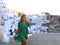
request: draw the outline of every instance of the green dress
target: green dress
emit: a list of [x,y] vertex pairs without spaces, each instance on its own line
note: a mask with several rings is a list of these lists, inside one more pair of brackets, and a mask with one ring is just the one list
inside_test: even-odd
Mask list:
[[29,25],[28,21],[27,23],[26,21],[24,24],[20,21],[18,24],[19,29],[20,28],[15,38],[16,41],[19,42],[24,39],[26,39],[26,31]]

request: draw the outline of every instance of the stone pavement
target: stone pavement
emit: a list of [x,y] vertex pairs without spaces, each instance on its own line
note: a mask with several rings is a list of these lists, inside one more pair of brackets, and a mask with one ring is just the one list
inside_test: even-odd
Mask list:
[[52,33],[44,34],[36,33],[38,34],[34,34],[30,37],[29,38],[28,43],[27,41],[27,45],[60,45],[60,33]]
[[[29,37],[27,44],[28,45],[60,45],[60,33],[43,33],[45,34],[41,33],[36,33],[38,34],[33,34],[33,35]],[[10,42],[8,43],[3,43],[1,42],[2,36],[0,32],[0,45],[20,45],[20,43],[15,42],[15,40],[14,39],[10,39]]]

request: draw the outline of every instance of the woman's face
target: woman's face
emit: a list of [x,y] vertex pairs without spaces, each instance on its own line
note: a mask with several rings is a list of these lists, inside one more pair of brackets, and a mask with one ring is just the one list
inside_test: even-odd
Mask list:
[[26,21],[26,16],[23,16],[22,19],[24,21]]

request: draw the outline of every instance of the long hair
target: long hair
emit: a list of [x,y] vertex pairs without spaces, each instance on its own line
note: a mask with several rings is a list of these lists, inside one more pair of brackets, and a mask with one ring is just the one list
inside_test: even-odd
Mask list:
[[27,15],[23,14],[22,13],[21,20],[22,22],[22,18]]

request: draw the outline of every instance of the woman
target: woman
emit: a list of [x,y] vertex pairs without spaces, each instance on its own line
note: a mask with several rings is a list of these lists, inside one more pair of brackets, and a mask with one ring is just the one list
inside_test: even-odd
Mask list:
[[26,16],[27,15],[23,14],[22,13],[21,20],[18,24],[18,29],[16,33],[15,39],[18,43],[19,42],[21,41],[21,45],[26,45],[28,37],[28,29],[27,29],[29,25],[29,24],[26,20]]

